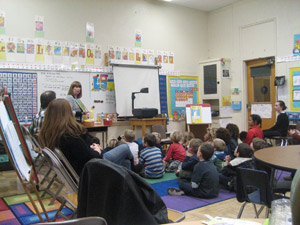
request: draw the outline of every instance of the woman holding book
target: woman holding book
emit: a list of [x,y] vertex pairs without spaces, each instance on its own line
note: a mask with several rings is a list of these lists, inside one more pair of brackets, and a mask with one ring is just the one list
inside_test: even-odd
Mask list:
[[78,81],[73,81],[69,89],[68,94],[66,97],[66,100],[70,103],[73,113],[74,114],[77,121],[80,122],[82,121],[82,115],[86,113],[86,111],[85,107],[81,101],[80,99],[82,96],[82,87],[80,82]]

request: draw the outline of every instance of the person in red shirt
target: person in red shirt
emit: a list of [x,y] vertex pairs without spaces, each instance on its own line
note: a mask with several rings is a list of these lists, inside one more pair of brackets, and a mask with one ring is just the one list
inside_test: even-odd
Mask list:
[[169,148],[166,155],[163,159],[164,164],[166,173],[167,172],[175,172],[179,167],[184,160],[186,156],[186,154],[185,149],[182,144],[178,143],[181,141],[182,137],[182,133],[179,131],[173,131],[171,135],[171,139],[172,143]]
[[264,135],[262,129],[261,130],[261,125],[262,121],[260,116],[255,114],[251,114],[248,122],[250,129],[248,131],[245,142],[246,143],[249,145],[250,145],[254,137],[258,137],[259,138],[264,139]]

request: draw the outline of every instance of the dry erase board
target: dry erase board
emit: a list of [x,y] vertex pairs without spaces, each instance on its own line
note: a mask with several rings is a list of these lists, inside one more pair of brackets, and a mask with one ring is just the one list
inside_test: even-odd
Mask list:
[[113,75],[105,73],[95,73],[73,72],[59,72],[45,71],[41,71],[37,73],[38,81],[38,93],[39,95],[45,91],[52,90],[56,92],[57,98],[65,98],[67,95],[70,86],[73,81],[79,81],[82,86],[82,101],[88,110],[90,110],[92,106],[95,106],[94,113],[102,113],[100,112],[108,113],[116,113],[115,93]]
[[27,116],[29,123],[33,116],[39,111],[40,105],[40,95],[45,91],[51,90],[55,92],[57,98],[66,98],[70,86],[73,81],[79,81],[82,86],[82,101],[89,110],[93,106],[95,106],[94,113],[115,113],[116,111],[114,80],[112,74],[104,73],[71,72],[49,71],[24,71],[0,70],[0,88],[8,85],[9,91],[12,95],[12,99],[15,110],[19,120],[24,123]]

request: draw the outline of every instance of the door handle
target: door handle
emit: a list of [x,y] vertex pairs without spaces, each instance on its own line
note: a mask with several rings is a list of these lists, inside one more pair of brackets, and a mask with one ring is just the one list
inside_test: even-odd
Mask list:
[[251,110],[251,102],[248,102],[247,105],[247,109],[250,110]]

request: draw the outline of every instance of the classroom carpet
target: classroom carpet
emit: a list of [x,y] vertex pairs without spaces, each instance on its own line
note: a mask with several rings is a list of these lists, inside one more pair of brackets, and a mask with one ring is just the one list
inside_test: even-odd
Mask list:
[[[0,198],[0,225],[27,225],[41,222],[36,214],[31,203],[28,198],[27,194],[22,194],[6,197]],[[52,205],[47,204],[51,201],[50,195],[46,195],[42,200],[43,202],[49,218],[53,219],[60,205],[57,201]],[[74,212],[68,208],[64,208],[62,211],[63,215],[69,216]],[[37,206],[40,212],[42,211],[35,195],[32,193],[32,198],[34,199]],[[43,212],[42,217],[46,222],[46,218]],[[58,217],[57,221],[64,220],[64,219]]]
[[168,195],[167,190],[168,188],[172,187],[179,188],[176,175],[173,173],[166,173],[163,178],[159,179],[145,179],[155,190],[161,197],[164,202],[168,208],[183,212],[184,212],[205,206],[236,197],[236,194],[227,190],[220,189],[220,190],[219,194],[217,198],[209,199],[203,199],[184,195],[182,196],[172,196]]

